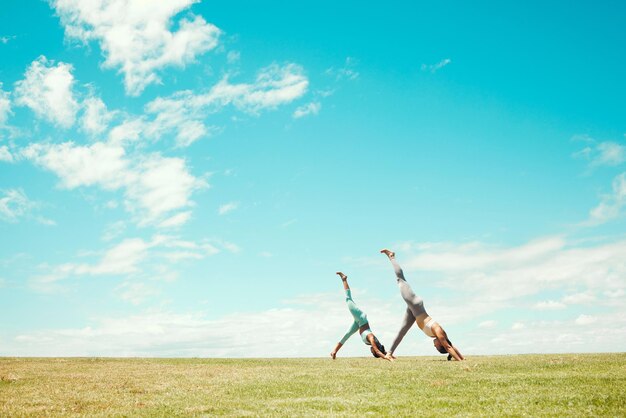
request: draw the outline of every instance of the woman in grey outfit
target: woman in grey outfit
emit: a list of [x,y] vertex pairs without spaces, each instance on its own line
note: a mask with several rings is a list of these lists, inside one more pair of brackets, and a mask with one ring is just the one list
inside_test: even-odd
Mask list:
[[394,268],[401,294],[407,305],[407,307],[401,328],[398,333],[393,343],[389,352],[392,356],[395,350],[413,324],[417,323],[418,327],[429,337],[433,338],[433,344],[438,351],[443,354],[448,354],[448,360],[454,359],[458,361],[464,360],[464,358],[458,349],[452,344],[443,328],[429,316],[424,307],[423,299],[415,294],[404,277],[403,272],[395,259],[395,253],[387,249],[384,249],[379,252],[386,254]]

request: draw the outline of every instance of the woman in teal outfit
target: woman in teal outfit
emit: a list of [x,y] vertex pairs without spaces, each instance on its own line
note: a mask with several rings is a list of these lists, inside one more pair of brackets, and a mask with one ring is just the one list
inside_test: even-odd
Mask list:
[[366,314],[358,308],[352,299],[351,292],[347,280],[347,276],[341,272],[337,272],[341,279],[346,293],[346,301],[350,312],[354,319],[354,322],[348,331],[330,354],[334,360],[338,351],[343,346],[350,336],[354,334],[358,330],[364,343],[371,346],[371,351],[374,357],[385,359],[392,362],[391,354],[387,354],[383,346],[371,331]]

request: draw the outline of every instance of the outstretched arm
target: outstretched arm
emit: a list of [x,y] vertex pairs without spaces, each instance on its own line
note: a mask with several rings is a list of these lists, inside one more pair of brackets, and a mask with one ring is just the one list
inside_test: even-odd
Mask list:
[[450,343],[446,333],[441,326],[437,326],[433,331],[441,344],[445,349],[455,360],[460,361],[464,360],[464,358],[458,350]]
[[334,350],[330,353],[330,355],[334,361],[335,358],[336,360],[337,351],[338,353],[339,349],[344,345],[340,342],[335,346]]
[[339,350],[352,335],[359,329],[359,325],[355,320],[352,325],[331,353],[331,356],[334,360],[336,357],[336,355]]
[[390,349],[389,353],[393,356],[396,349],[401,342],[408,331],[412,326],[415,322],[415,318],[412,312],[407,307],[403,320],[401,328],[398,332],[397,336],[396,336]]

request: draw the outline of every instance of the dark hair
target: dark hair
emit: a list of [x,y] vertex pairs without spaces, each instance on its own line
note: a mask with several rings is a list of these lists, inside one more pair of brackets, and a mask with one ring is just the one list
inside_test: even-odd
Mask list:
[[[387,354],[384,347],[375,336],[374,338],[374,342],[379,351],[386,355]],[[373,356],[377,358],[378,357],[375,351],[372,346],[371,351]]]
[[[442,354],[448,354],[447,350],[445,348],[441,343],[439,346],[435,345],[435,348]],[[448,343],[451,346],[453,346],[452,342],[446,337],[446,339]]]

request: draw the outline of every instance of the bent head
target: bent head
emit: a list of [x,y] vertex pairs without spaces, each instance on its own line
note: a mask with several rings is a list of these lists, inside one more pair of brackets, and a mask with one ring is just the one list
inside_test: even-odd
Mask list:
[[[439,340],[438,338],[434,338],[433,343],[436,350],[442,354],[448,354],[447,350],[446,349]],[[452,344],[450,340],[446,338],[447,342],[452,346]]]
[[[379,351],[386,355],[387,353],[384,347],[376,337],[374,337],[374,342]],[[376,352],[373,347],[370,349],[372,354],[374,357],[378,357],[377,353]]]

